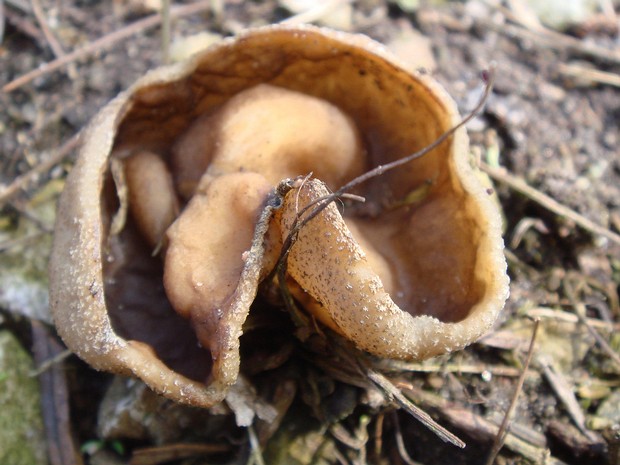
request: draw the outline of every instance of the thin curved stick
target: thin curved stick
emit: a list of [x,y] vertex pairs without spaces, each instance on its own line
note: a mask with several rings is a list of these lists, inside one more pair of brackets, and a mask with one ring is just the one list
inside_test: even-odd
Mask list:
[[[419,151],[384,165],[380,165],[345,184],[335,192],[312,201],[298,212],[282,247],[279,259],[274,269],[266,279],[273,280],[273,274],[277,274],[279,288],[287,307],[292,312],[296,309],[286,282],[287,259],[291,249],[301,229],[327,207],[330,203],[347,195],[347,191],[371,179],[382,175],[386,172],[394,169],[413,160],[420,158],[439,146],[477,115],[481,111],[491,92],[494,80],[494,66],[482,76],[485,81],[484,92],[474,109],[456,125],[446,131],[433,142]],[[465,443],[453,434],[438,424],[425,412],[409,401],[396,386],[381,374],[365,366],[364,374],[393,401],[432,431],[444,441],[461,448],[465,447]],[[300,189],[309,176],[293,180],[286,180],[281,182],[276,191],[280,195],[279,200],[280,206],[287,192],[295,188]]]
[[[483,72],[482,77],[485,85],[483,94],[476,105],[460,122],[443,133],[433,142],[420,150],[409,155],[384,165],[380,165],[357,177],[347,183],[331,194],[316,199],[304,207],[298,214],[284,242],[276,267],[278,277],[282,286],[282,279],[285,275],[287,265],[286,263],[289,252],[301,228],[314,218],[332,202],[343,197],[348,191],[365,182],[412,161],[422,157],[439,146],[452,136],[457,130],[464,126],[476,116],[483,108],[492,90],[495,77],[495,66],[493,62],[487,71]],[[311,209],[310,213],[303,217]]]
[[506,412],[486,461],[484,465],[493,465],[494,462],[506,439],[511,419],[515,409],[520,392],[521,393],[527,372],[532,359],[540,322],[540,319],[534,320],[534,325],[526,358],[521,374],[517,382],[514,393],[509,406]]
[[[48,74],[71,63],[89,56],[98,51],[109,48],[118,42],[126,39],[137,33],[159,25],[162,20],[162,15],[158,13],[137,21],[131,24],[87,44],[86,45],[49,62],[41,64],[39,67],[18,77],[12,81],[4,85],[1,90],[4,92],[9,93],[30,82],[40,76]],[[212,0],[202,0],[195,3],[179,6],[171,9],[171,17],[176,18],[196,14],[211,8]]]

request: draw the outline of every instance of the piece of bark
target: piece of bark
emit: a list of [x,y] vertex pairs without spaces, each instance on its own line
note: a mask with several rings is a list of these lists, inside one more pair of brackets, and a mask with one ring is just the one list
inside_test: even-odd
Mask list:
[[[69,408],[69,396],[64,369],[62,362],[52,364],[39,375],[41,390],[41,399],[45,430],[47,440],[49,461],[51,465],[83,465],[82,457],[72,435]],[[38,366],[50,361],[61,354],[66,350],[49,331],[45,325],[36,320],[32,320],[32,329],[33,349],[35,361]]]

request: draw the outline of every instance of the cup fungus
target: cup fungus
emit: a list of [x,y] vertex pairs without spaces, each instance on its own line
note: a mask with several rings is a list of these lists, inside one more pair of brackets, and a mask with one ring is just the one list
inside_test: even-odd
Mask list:
[[[460,121],[454,103],[430,77],[408,71],[380,45],[367,38],[311,27],[269,26],[220,42],[186,62],[152,71],[104,108],[86,130],[79,156],[61,197],[50,269],[51,303],[58,331],[70,348],[95,368],[137,376],[161,394],[181,402],[206,407],[220,402],[239,375],[241,329],[262,285],[269,288],[284,245],[304,208],[374,167],[391,162],[426,147]],[[354,193],[365,198],[364,205],[339,207],[332,202],[299,229],[286,258],[285,280],[299,307],[363,351],[379,357],[416,360],[462,348],[489,330],[505,301],[508,287],[500,228],[500,216],[469,162],[467,137],[462,127],[429,153],[357,186]]]

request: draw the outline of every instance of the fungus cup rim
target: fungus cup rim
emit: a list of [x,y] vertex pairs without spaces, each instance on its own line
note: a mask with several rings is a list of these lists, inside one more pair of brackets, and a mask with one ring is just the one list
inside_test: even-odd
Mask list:
[[[50,303],[58,332],[70,348],[95,368],[139,377],[157,392],[181,402],[209,408],[223,400],[230,383],[215,380],[206,385],[183,376],[166,366],[147,345],[138,341],[126,340],[117,335],[107,313],[103,269],[103,242],[106,236],[100,199],[109,158],[113,149],[117,130],[132,108],[134,95],[139,91],[157,85],[167,85],[182,80],[196,71],[205,57],[249,39],[256,40],[274,33],[293,33],[340,42],[365,54],[373,55],[395,70],[404,70],[426,90],[443,110],[451,126],[457,125],[460,120],[456,105],[443,88],[430,77],[410,69],[383,46],[363,35],[340,32],[308,25],[298,26],[273,25],[246,31],[240,35],[222,40],[184,62],[157,69],[148,73],[102,109],[84,132],[80,154],[74,168],[75,174],[70,177],[60,200],[56,230],[50,266]],[[490,328],[508,296],[508,280],[501,236],[501,217],[484,187],[477,182],[474,171],[469,162],[468,139],[464,128],[460,128],[451,136],[449,154],[449,169],[458,172],[458,180],[479,210],[485,210],[488,215],[481,226],[484,231],[477,254],[477,273],[492,273],[496,279],[488,281],[484,299],[475,306],[472,314],[484,314],[484,331]],[[441,332],[458,326],[467,333],[454,344],[453,349],[464,347],[485,332],[478,328],[472,328],[472,317],[457,323],[441,323]]]

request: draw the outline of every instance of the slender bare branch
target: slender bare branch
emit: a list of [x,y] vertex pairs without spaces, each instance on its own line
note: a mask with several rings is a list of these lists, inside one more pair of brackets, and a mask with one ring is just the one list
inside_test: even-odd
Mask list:
[[510,173],[504,168],[495,168],[483,163],[480,168],[484,171],[493,179],[502,183],[532,200],[558,216],[570,219],[576,224],[590,233],[603,236],[617,244],[620,244],[620,235],[617,234],[597,224],[564,205],[547,195],[527,184],[524,180]]
[[[36,78],[50,73],[78,60],[80,60],[92,55],[97,52],[110,48],[117,43],[130,37],[142,31],[155,27],[161,23],[162,19],[162,14],[155,14],[143,19],[142,19],[114,32],[89,43],[85,46],[52,61],[41,65],[36,69],[28,72],[3,86],[2,91],[9,93],[32,81]],[[177,18],[194,14],[207,10],[211,7],[211,0],[202,0],[191,4],[179,6],[171,9],[170,18]]]
[[503,446],[508,434],[509,425],[515,409],[520,392],[521,393],[527,372],[533,356],[536,339],[540,323],[539,318],[534,321],[534,326],[526,359],[520,376],[517,382],[514,393],[509,406],[496,436],[492,447],[487,458],[486,465],[492,465],[494,462],[497,455]]

